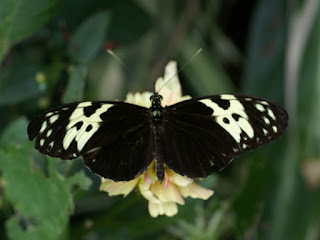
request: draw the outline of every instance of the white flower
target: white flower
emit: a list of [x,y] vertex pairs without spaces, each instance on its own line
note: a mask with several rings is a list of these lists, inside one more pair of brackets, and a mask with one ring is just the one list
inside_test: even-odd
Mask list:
[[[178,212],[177,204],[184,205],[185,203],[184,198],[188,197],[204,199],[205,200],[212,196],[213,192],[212,190],[206,189],[195,183],[193,179],[180,175],[165,166],[165,177],[161,184],[156,177],[154,160],[153,162],[145,172],[133,180],[125,182],[115,182],[111,180],[102,178],[100,188],[100,190],[108,192],[110,196],[123,194],[125,197],[136,187],[149,202],[148,206],[149,212],[152,217],[156,217],[160,215],[173,216]],[[158,78],[155,85],[155,90],[160,92],[163,98],[162,103],[164,107],[185,100],[190,99],[190,96],[182,96],[181,86],[178,78],[176,62],[170,61],[165,68],[164,78]],[[151,92],[145,92],[136,94],[128,93],[126,101],[127,102],[146,107],[150,107],[150,100]]]

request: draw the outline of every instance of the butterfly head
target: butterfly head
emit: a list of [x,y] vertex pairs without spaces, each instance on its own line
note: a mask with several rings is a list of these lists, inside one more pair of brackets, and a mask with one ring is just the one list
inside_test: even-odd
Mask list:
[[150,98],[152,104],[150,110],[151,110],[151,114],[154,120],[157,122],[161,120],[161,116],[163,108],[161,105],[161,102],[163,98],[162,96],[155,92]]

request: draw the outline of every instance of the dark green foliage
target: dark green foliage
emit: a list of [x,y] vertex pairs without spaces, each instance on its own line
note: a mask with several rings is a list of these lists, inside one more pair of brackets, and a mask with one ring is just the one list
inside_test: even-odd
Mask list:
[[95,15],[87,19],[82,23],[79,26],[75,31],[70,40],[68,48],[70,56],[76,61],[82,63],[88,63],[94,59],[99,51],[102,50],[102,45],[105,40],[105,36],[108,25],[109,25],[110,13],[106,13],[102,12]]
[[2,0],[0,3],[1,4],[0,13],[0,61],[3,57],[11,47],[14,44],[29,36],[45,24],[54,16],[58,13],[61,6],[61,0],[33,0],[29,1],[25,0]]
[[[38,168],[32,160],[32,145],[21,132],[25,130],[27,126],[27,121],[22,118],[13,123],[3,134],[1,140],[1,144],[3,148],[0,152],[0,167],[3,173],[2,177],[5,184],[4,192],[7,199],[14,207],[14,214],[7,220],[6,225],[7,233],[10,239],[57,239],[62,236],[68,225],[68,220],[73,211],[73,207],[71,190],[73,185],[77,184],[84,188],[88,188],[88,181],[83,173],[79,173],[67,178],[60,175],[55,167],[58,160],[51,159],[48,163],[47,176]],[[15,142],[6,142],[6,139],[13,139]]]

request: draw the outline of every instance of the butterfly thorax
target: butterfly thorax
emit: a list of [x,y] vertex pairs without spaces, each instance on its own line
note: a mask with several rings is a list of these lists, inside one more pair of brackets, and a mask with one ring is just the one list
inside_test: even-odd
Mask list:
[[157,93],[154,93],[150,98],[152,104],[150,108],[150,113],[154,122],[158,123],[161,122],[162,116],[163,107],[161,106],[162,96]]

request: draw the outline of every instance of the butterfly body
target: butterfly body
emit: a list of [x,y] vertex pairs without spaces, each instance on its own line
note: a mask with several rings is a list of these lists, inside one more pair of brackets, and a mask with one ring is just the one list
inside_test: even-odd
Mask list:
[[164,167],[166,166],[179,174],[193,178],[202,178],[207,176],[215,170],[219,171],[228,165],[233,158],[278,138],[283,134],[287,126],[288,116],[283,108],[267,100],[255,97],[238,95],[217,95],[191,99],[168,106],[161,107],[162,96],[156,93],[151,96],[151,107],[147,108],[123,102],[110,101],[102,102],[84,102],[67,104],[48,111],[40,115],[31,122],[28,127],[28,133],[30,140],[36,139],[35,147],[41,152],[48,155],[65,159],[73,159],[79,156],[83,156],[85,164],[95,173],[103,177],[118,181],[127,181],[133,179],[144,172],[155,159],[156,176],[161,183],[164,177]]

